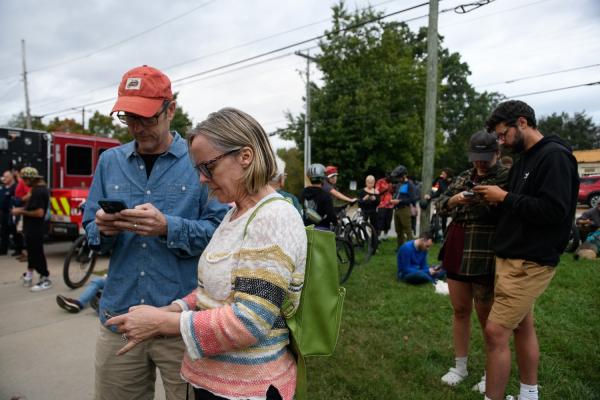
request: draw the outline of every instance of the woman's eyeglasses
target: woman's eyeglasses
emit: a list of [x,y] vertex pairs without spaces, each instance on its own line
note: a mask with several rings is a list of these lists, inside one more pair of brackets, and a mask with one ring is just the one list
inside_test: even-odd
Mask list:
[[212,179],[212,175],[211,166],[223,158],[238,151],[242,149],[235,149],[224,153],[208,161],[204,162],[200,162],[195,165],[195,168],[198,174],[198,175],[202,174],[208,179]]

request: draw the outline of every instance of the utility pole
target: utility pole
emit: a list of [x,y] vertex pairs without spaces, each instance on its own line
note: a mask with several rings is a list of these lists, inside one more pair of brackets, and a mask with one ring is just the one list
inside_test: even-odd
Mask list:
[[304,171],[306,172],[311,163],[311,150],[310,127],[310,65],[310,61],[318,61],[313,57],[311,57],[308,50],[306,54],[301,53],[300,51],[296,51],[295,54],[306,59],[307,60],[306,73],[306,114],[305,121],[304,144]]
[[[438,0],[430,0],[429,7],[428,41],[427,52],[428,57],[427,64],[426,100],[425,115],[423,150],[422,177],[422,184],[421,197],[429,193],[432,185],[432,180],[435,149],[435,141],[436,119],[438,73]],[[429,228],[430,204],[426,209],[421,211],[420,224],[420,232],[426,232]]]
[[82,107],[82,118],[81,122],[82,126],[82,133],[86,132],[85,131],[85,107]]
[[21,40],[22,50],[22,63],[23,73],[24,91],[25,95],[26,117],[26,128],[31,130],[32,126],[31,115],[30,111],[28,91],[27,74],[26,64],[25,45],[25,40],[23,39]]

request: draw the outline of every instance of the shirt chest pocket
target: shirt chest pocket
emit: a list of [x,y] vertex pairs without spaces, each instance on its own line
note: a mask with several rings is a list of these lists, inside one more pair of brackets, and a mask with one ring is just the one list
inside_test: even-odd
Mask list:
[[112,200],[121,200],[125,202],[128,207],[132,208],[131,199],[131,188],[129,183],[109,183],[106,188],[107,197]]
[[167,191],[165,209],[167,214],[175,214],[183,217],[185,214],[190,212],[193,207],[190,203],[190,201],[193,197],[195,192],[194,188],[185,183],[173,183],[167,185]]

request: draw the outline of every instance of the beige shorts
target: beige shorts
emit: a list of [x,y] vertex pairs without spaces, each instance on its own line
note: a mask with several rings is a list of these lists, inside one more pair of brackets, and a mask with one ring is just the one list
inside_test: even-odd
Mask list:
[[494,294],[494,301],[488,319],[508,329],[515,329],[528,313],[533,310],[534,302],[547,288],[555,273],[555,267],[543,266],[533,262],[520,259],[507,259],[496,257],[496,276]]
[[189,398],[193,398],[192,389],[181,377],[180,372],[185,346],[181,337],[160,337],[152,338],[140,343],[127,353],[116,357],[116,352],[125,344],[119,335],[100,325],[99,333],[96,344],[95,377],[95,400],[141,400],[154,399],[156,372],[156,368],[160,371],[167,400],[185,399],[187,390]]

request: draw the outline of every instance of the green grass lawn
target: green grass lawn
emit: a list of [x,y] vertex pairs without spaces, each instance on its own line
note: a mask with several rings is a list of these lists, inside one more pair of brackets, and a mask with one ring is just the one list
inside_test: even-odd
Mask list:
[[[356,267],[346,285],[347,293],[340,337],[335,354],[330,357],[308,359],[309,399],[327,399],[482,399],[483,395],[471,391],[483,373],[485,362],[481,332],[473,312],[471,348],[469,360],[469,377],[458,387],[450,388],[441,384],[440,378],[454,362],[451,332],[451,306],[448,296],[435,294],[432,285],[412,286],[396,282],[395,241],[389,240],[382,244],[378,252],[367,265]],[[551,285],[538,301],[535,308],[535,318],[541,353],[539,376],[540,396],[544,399],[600,399],[600,261],[573,261],[571,254],[565,254]],[[513,353],[513,366],[507,394],[518,394],[519,379]],[[435,246],[430,253],[430,261],[434,263],[439,247]]]

